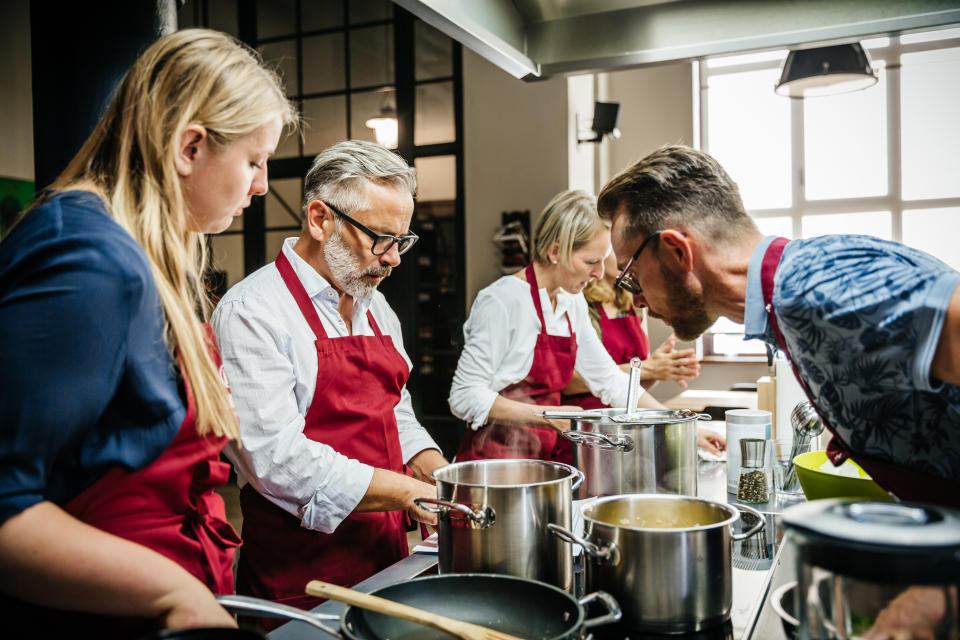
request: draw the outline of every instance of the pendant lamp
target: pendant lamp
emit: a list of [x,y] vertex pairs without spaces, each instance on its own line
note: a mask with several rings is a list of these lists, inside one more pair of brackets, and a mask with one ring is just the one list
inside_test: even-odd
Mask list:
[[782,67],[779,81],[775,89],[777,94],[794,98],[802,98],[831,95],[859,90],[872,86],[878,82],[867,53],[859,43],[846,44],[790,51]]
[[388,149],[396,149],[398,145],[398,121],[396,112],[392,106],[388,105],[381,106],[380,115],[367,119],[364,125],[373,130],[378,144]]

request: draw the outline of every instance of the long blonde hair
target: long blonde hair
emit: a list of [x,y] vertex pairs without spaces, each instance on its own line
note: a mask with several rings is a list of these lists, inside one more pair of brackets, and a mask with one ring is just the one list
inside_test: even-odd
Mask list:
[[205,127],[214,151],[251,133],[279,115],[285,125],[298,128],[298,115],[284,94],[279,77],[265,66],[257,53],[224,33],[203,29],[185,29],[157,40],[142,54],[126,74],[115,95],[89,138],[61,175],[50,185],[49,193],[88,183],[101,196],[112,218],[134,237],[148,257],[165,317],[165,334],[170,351],[178,353],[197,409],[197,433],[240,438],[236,415],[227,391],[207,349],[210,339],[201,324],[210,314],[212,304],[201,279],[208,259],[204,235],[187,229],[188,214],[175,161],[177,143],[186,127],[194,123]]
[[608,281],[604,277],[599,279],[592,280],[585,286],[582,293],[589,304],[612,302],[620,312],[624,312],[630,309],[633,305],[633,297],[631,293],[623,289],[615,287]]

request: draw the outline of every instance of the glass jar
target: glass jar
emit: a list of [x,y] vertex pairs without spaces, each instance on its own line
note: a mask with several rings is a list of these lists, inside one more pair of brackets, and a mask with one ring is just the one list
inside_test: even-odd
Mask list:
[[743,438],[739,441],[740,451],[740,467],[737,488],[737,498],[740,502],[751,503],[766,503],[769,499],[769,483],[770,479],[766,467],[766,440],[758,438]]

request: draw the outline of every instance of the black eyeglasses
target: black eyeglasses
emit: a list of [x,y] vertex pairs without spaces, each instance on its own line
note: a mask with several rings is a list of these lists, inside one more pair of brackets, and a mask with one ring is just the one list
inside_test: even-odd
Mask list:
[[658,238],[662,231],[657,231],[649,236],[643,241],[630,259],[620,273],[614,283],[614,287],[619,287],[635,295],[642,294],[642,287],[630,273],[630,271],[635,261],[640,255],[645,247],[652,241]]
[[368,228],[327,202],[323,203],[339,216],[348,222],[353,226],[370,237],[373,241],[371,249],[373,255],[378,256],[385,254],[396,244],[398,249],[398,254],[402,255],[410,249],[420,237],[412,232],[400,237],[387,234],[379,234]]

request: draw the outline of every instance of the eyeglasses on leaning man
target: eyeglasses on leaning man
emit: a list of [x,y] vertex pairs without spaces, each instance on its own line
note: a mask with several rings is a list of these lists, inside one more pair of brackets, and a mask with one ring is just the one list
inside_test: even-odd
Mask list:
[[373,240],[371,251],[375,256],[380,256],[386,253],[396,244],[398,249],[398,254],[401,255],[408,251],[420,239],[417,234],[410,232],[405,235],[399,237],[388,234],[379,234],[370,229],[324,200],[324,204],[340,217],[365,234]]
[[662,231],[657,231],[646,238],[639,246],[630,259],[626,264],[614,282],[614,286],[625,290],[632,294],[637,295],[642,294],[642,288],[639,282],[634,278],[630,272],[635,262],[647,245],[659,237]]

